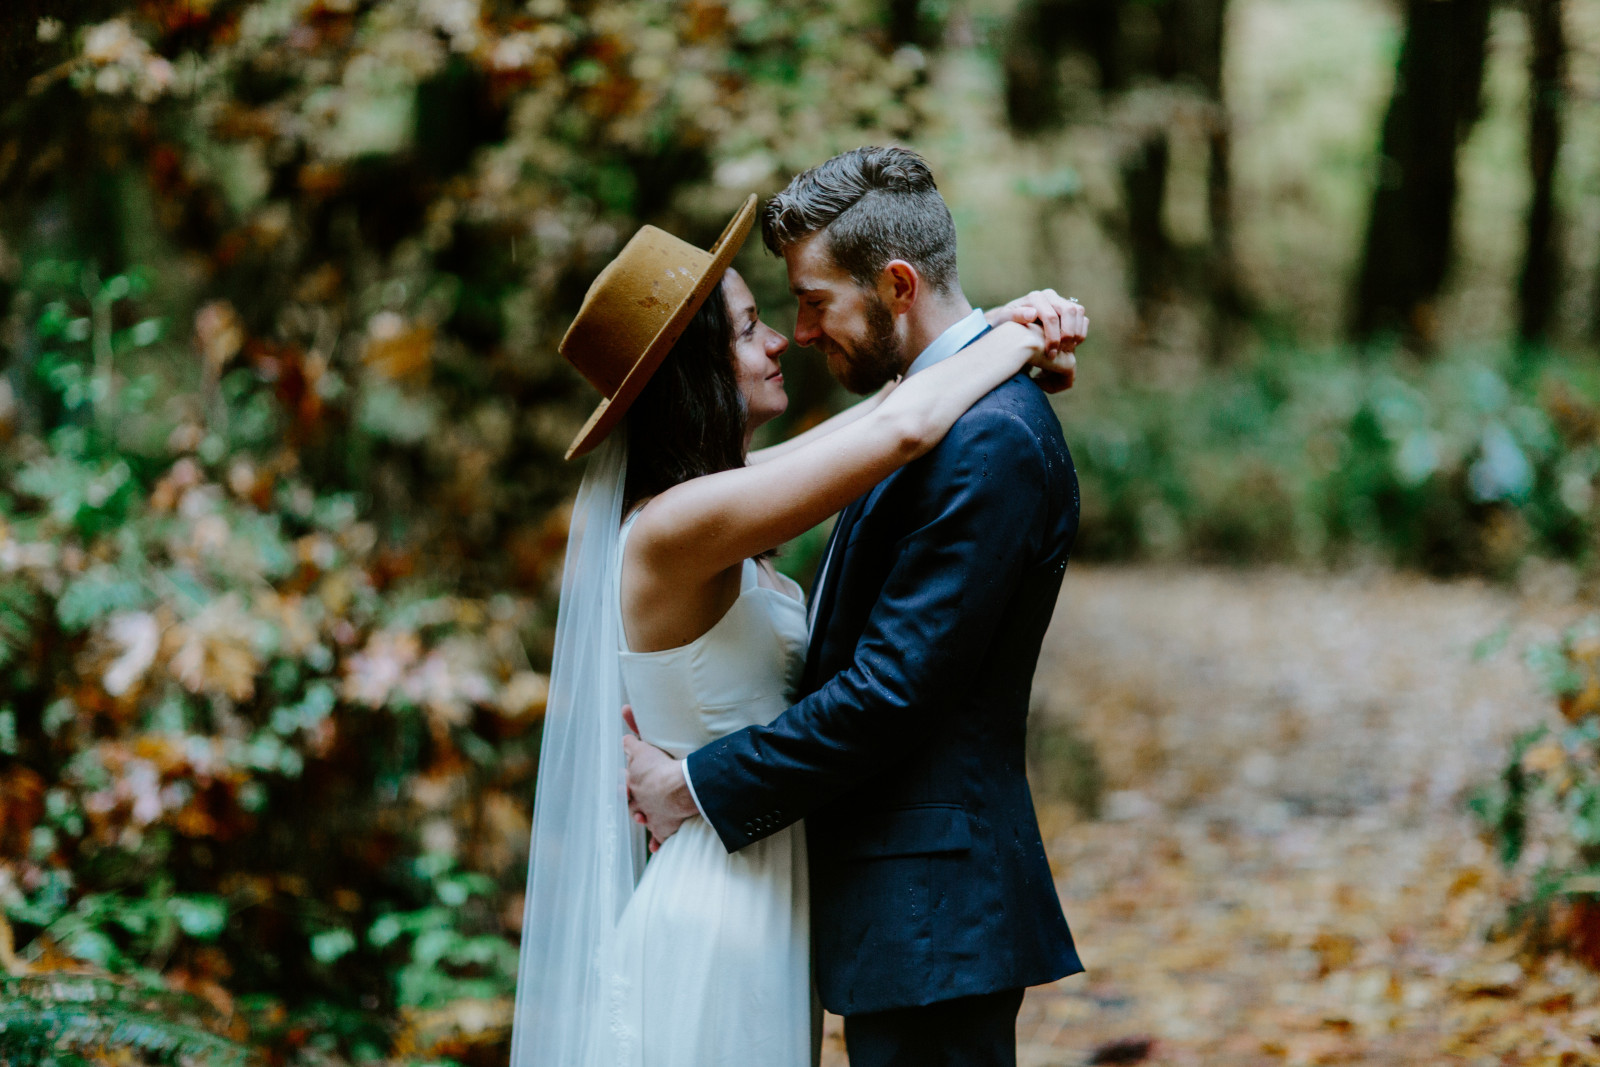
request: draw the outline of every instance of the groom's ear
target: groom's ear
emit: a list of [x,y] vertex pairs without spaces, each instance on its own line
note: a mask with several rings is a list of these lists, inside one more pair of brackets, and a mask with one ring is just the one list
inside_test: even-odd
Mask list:
[[901,315],[907,312],[914,303],[920,290],[921,281],[918,273],[912,265],[901,259],[890,260],[880,273],[877,286],[878,296],[894,315]]

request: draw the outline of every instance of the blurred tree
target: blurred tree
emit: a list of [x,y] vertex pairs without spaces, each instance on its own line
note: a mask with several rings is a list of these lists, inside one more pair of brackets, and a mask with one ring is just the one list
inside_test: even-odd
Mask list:
[[1386,331],[1397,331],[1418,348],[1431,348],[1436,334],[1434,304],[1445,279],[1452,250],[1453,216],[1457,194],[1457,152],[1482,112],[1482,91],[1491,0],[1406,0],[1405,34],[1398,57],[1392,98],[1382,128],[1375,186],[1351,315],[1352,335],[1361,340]]
[[1518,332],[1521,340],[1530,344],[1547,339],[1559,283],[1560,246],[1554,199],[1554,182],[1563,134],[1566,91],[1565,81],[1567,52],[1561,0],[1525,0],[1532,35],[1529,70],[1528,160],[1532,183],[1532,194],[1526,222],[1526,250],[1518,287],[1519,307]]
[[1069,99],[1056,69],[1060,58],[1072,51],[1083,55],[1094,63],[1097,90],[1106,94],[1122,90],[1127,84],[1120,21],[1121,0],[1026,0],[1018,8],[1008,28],[1002,57],[1006,114],[1012,130],[1024,135],[1038,135],[1057,128],[1068,119]]
[[[59,6],[44,0],[12,0],[0,10],[0,101],[13,102],[21,98],[27,82],[39,69],[41,55],[51,43],[40,38],[39,26],[48,9]],[[53,31],[47,28],[42,36],[49,37]]]
[[895,46],[911,45],[921,47],[928,47],[936,44],[936,29],[928,15],[925,4],[920,0],[887,0],[887,23],[890,42]]
[[[1097,113],[1092,101],[1072,101],[1060,72],[1061,59],[1074,53],[1093,63],[1095,89],[1106,102],[1115,103],[1139,89],[1156,86],[1167,91],[1158,108],[1139,107],[1125,123],[1120,169],[1126,214],[1125,227],[1131,289],[1142,318],[1148,319],[1160,303],[1181,292],[1200,295],[1214,310],[1213,357],[1227,352],[1227,326],[1246,312],[1232,245],[1231,131],[1222,88],[1227,0],[1027,0],[1018,10],[1010,26],[1003,59],[1007,116],[1012,129],[1026,136],[1037,136],[1060,127],[1072,115]],[[1165,220],[1173,125],[1198,110],[1206,144],[1207,238],[1197,254],[1187,254],[1169,234]]]

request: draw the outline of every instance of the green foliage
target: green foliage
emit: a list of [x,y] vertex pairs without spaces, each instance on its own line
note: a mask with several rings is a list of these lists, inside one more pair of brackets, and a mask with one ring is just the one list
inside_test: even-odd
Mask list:
[[39,599],[29,585],[22,581],[14,579],[0,580],[0,670],[4,670],[22,653],[33,630],[33,621],[38,611]]
[[1477,816],[1496,842],[1501,863],[1508,867],[1515,865],[1522,856],[1526,841],[1529,794],[1529,777],[1522,764],[1522,760],[1529,747],[1547,736],[1548,728],[1542,726],[1518,735],[1513,741],[1507,762],[1495,786],[1478,789],[1469,799],[1469,809]]
[[1594,945],[1561,943],[1558,911],[1573,904],[1590,909],[1600,900],[1600,615],[1571,626],[1556,643],[1531,648],[1528,662],[1558,704],[1560,723],[1535,727],[1515,737],[1498,780],[1479,789],[1469,803],[1506,867],[1522,871],[1524,890],[1510,912],[1513,924],[1530,926],[1566,949],[1592,953]]
[[1594,565],[1591,547],[1600,524],[1594,477],[1600,472],[1600,389],[1585,362],[1552,354],[1531,356],[1492,351],[1455,352],[1421,366],[1393,352],[1352,353],[1285,350],[1181,388],[1127,387],[1088,397],[1063,420],[1083,485],[1084,517],[1078,554],[1095,558],[1181,557],[1230,562],[1277,560],[1330,564],[1365,555],[1439,574],[1509,575],[1528,555],[1567,560],[1586,570]]
[[63,628],[69,632],[79,631],[118,610],[129,610],[143,606],[149,598],[141,582],[120,576],[113,567],[95,567],[71,580],[56,602],[56,615]]
[[215,1031],[217,1011],[195,997],[174,995],[160,987],[77,974],[55,974],[44,976],[0,976],[0,1061],[21,1065],[60,1065],[102,1062],[114,1057],[138,1056],[134,1062],[157,1064],[203,1063],[220,1067],[241,1067],[257,1061],[247,1047]]
[[[410,911],[386,913],[375,920],[367,932],[367,939],[378,950],[405,941],[410,954],[397,975],[397,1000],[401,1005],[436,1008],[462,998],[488,998],[514,995],[518,961],[517,949],[498,936],[484,931],[490,926],[485,908],[496,888],[492,880],[478,873],[454,869],[452,857],[426,854],[413,862],[417,875],[430,885],[436,904]],[[476,897],[478,907],[467,906]],[[475,925],[481,932],[467,932]]]
[[120,973],[138,973],[140,959],[169,956],[181,935],[202,942],[215,942],[227,923],[227,904],[222,898],[207,894],[173,894],[170,879],[160,875],[142,897],[118,893],[91,893],[78,897],[70,911],[65,909],[65,899],[56,888],[33,899],[5,909],[11,919],[39,924],[67,955],[105,970]]

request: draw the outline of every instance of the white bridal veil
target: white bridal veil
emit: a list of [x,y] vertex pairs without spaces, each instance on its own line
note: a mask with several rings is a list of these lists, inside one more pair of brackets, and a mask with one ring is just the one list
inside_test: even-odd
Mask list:
[[578,1067],[589,1060],[605,995],[601,988],[600,962],[607,957],[617,921],[644,867],[644,831],[631,821],[626,805],[619,639],[621,621],[615,586],[626,457],[625,427],[618,427],[590,454],[572,515],[560,597],[549,696],[542,734],[513,1022],[510,1067]]

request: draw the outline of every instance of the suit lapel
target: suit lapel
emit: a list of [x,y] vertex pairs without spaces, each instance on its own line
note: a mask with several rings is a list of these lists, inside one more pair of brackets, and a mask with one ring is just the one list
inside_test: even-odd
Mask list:
[[[879,499],[888,485],[902,473],[902,468],[882,480],[871,490],[847,506],[836,523],[823,556],[824,563],[819,570],[820,583],[811,591],[815,608],[810,620],[810,632],[806,664],[802,676],[802,692],[813,692],[823,636],[827,630],[851,532],[864,513]],[[972,343],[993,329],[988,325],[966,344]]]
[[823,556],[822,570],[818,573],[821,581],[813,591],[815,606],[811,622],[811,630],[804,678],[809,683],[814,671],[836,591],[842,566],[844,552],[850,532],[863,510],[865,502],[872,493],[867,493],[846,507],[836,522]]

